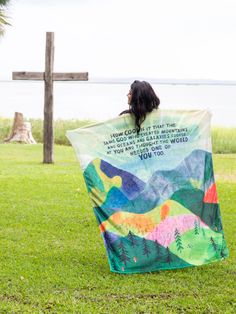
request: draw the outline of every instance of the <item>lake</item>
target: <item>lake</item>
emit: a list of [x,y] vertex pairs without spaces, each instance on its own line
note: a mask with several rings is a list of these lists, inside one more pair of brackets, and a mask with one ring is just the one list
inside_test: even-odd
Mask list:
[[[81,119],[104,120],[117,116],[122,111],[127,108],[127,94],[129,90],[129,84],[125,83],[116,83],[76,82],[54,82],[54,119]],[[209,109],[212,113],[212,124],[222,126],[236,126],[236,86],[214,85],[181,85],[159,84],[151,84],[161,100],[161,109]],[[15,111],[24,113],[25,118],[43,118],[44,86],[43,82],[31,81],[0,81],[0,117],[13,117]]]

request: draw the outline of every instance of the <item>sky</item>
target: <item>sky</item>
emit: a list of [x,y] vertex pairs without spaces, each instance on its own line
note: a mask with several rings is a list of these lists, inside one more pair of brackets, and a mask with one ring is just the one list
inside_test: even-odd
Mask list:
[[61,72],[72,72],[88,71],[90,78],[99,77],[119,78],[132,77],[140,77],[162,79],[201,79],[236,80],[236,0],[103,0],[11,0],[7,12],[11,26],[6,28],[5,36],[0,39],[0,80],[10,80],[12,71],[44,71],[45,39],[47,30],[55,32],[55,56],[54,71]]

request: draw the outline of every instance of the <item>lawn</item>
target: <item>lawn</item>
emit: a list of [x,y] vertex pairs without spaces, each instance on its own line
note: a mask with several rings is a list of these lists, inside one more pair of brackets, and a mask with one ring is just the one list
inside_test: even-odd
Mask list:
[[131,275],[122,275],[110,273],[103,243],[96,222],[80,169],[71,146],[55,146],[55,165],[42,165],[42,144],[32,145],[1,144],[0,149],[0,250],[0,313],[143,313],[236,313],[236,266],[235,262],[236,198],[236,154],[228,154],[214,155],[214,164],[224,229],[231,257],[223,261],[200,267]]

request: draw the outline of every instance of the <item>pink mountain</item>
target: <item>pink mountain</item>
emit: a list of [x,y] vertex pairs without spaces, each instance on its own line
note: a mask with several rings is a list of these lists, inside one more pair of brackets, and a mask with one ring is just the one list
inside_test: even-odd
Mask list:
[[199,217],[193,214],[184,214],[186,215],[170,216],[166,218],[151,232],[145,237],[147,239],[158,242],[160,244],[165,247],[168,247],[174,240],[175,242],[175,233],[176,229],[177,229],[180,235],[184,233],[189,230],[194,229],[197,225],[197,228],[210,228],[202,221],[201,221]]

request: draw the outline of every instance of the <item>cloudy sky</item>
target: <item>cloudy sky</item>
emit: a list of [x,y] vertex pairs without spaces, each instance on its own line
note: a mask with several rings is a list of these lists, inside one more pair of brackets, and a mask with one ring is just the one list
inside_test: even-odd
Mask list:
[[88,71],[91,77],[111,77],[115,78],[124,77],[172,78],[236,80],[236,0],[106,0],[69,0],[65,1],[57,0],[12,0],[7,11],[12,26],[6,28],[5,36],[0,39],[0,80],[11,79],[11,71],[44,71],[45,31],[55,31],[55,71]]

